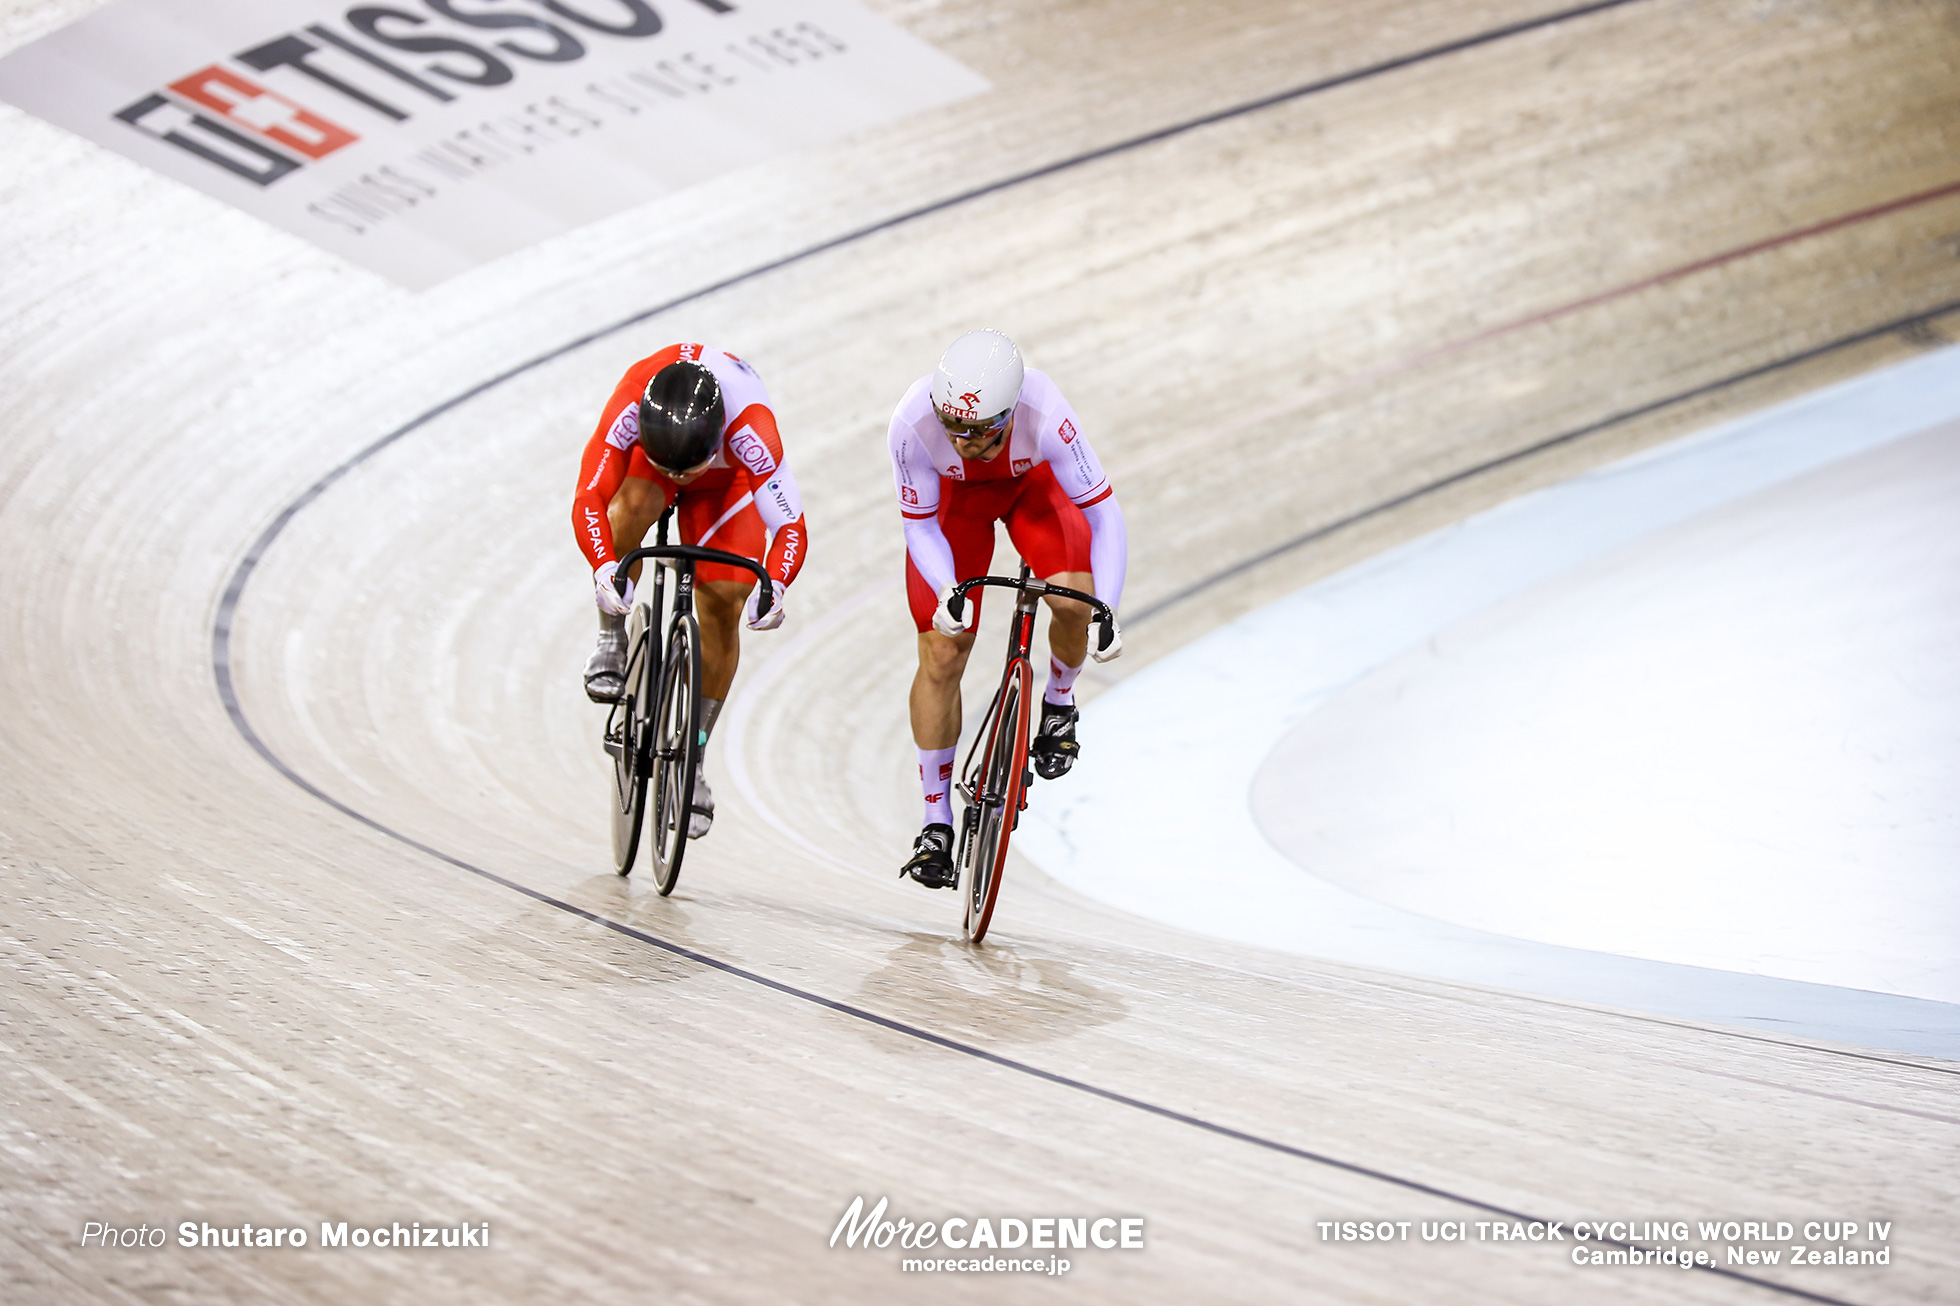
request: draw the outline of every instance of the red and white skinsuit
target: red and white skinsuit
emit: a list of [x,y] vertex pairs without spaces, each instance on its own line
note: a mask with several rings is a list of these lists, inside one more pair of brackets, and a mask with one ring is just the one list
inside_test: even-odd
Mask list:
[[[784,464],[783,447],[766,390],[752,367],[733,355],[695,343],[673,345],[635,363],[620,380],[586,448],[573,507],[573,524],[580,547],[594,569],[617,560],[607,507],[627,477],[647,479],[658,485],[664,502],[675,502],[682,542],[720,549],[762,561],[779,590],[795,579],[807,554],[807,528],[796,482]],[[639,444],[639,401],[654,374],[680,360],[699,362],[714,374],[722,392],[727,425],[706,472],[680,487],[648,461]],[[697,580],[753,581],[752,573],[722,564],[698,563]]]
[[[1065,398],[1045,373],[1027,368],[1006,448],[990,459],[964,459],[957,453],[931,402],[931,376],[923,377],[906,392],[891,420],[887,438],[896,491],[905,523],[908,598],[918,631],[930,630],[939,592],[947,585],[986,574],[992,557],[996,521],[1005,521],[1011,541],[1040,578],[1068,571],[1093,573],[1095,595],[1114,610],[1119,604],[1127,566],[1127,536],[1123,516],[1098,459]],[[975,621],[982,591],[971,593]]]

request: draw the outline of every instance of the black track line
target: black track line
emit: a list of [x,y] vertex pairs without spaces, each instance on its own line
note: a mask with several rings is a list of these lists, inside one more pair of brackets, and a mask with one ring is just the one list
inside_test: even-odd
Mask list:
[[[237,696],[231,665],[231,636],[242,594],[260,562],[295,517],[347,474],[387,447],[442,415],[536,368],[691,301],[978,198],[1250,113],[1566,21],[1633,4],[1639,0],[1601,0],[1466,37],[1281,92],[1001,179],[893,216],[684,294],[584,335],[464,390],[391,431],[334,468],[280,511],[248,549],[227,583],[212,625],[212,663],[217,692],[234,727],[267,764],[304,792],[364,826],[427,856],[558,910],[723,974],[991,1065],[1234,1140],[1516,1221],[1550,1222],[1455,1192],[1250,1133],[1062,1075],[769,978],[568,903],[427,845],[347,805],[303,778],[270,748],[250,723]],[[1225,578],[1355,522],[1495,467],[1650,412],[1952,310],[1957,304],[1856,335],[1609,418],[1448,477],[1267,551],[1202,582]],[[1838,1306],[1854,1306],[1844,1300],[1708,1264],[1696,1269],[1795,1298]],[[1134,619],[1144,619],[1195,592],[1195,586],[1147,608]],[[1594,1243],[1630,1251],[1654,1250],[1637,1244],[1595,1238]]]
[[1665,409],[1926,322],[1960,310],[1960,299],[1848,335],[1740,372],[1645,403],[1451,473],[1296,536],[1232,564],[1147,605],[1128,618],[1126,624],[1133,626],[1151,618],[1219,583],[1348,528],[1504,466]]

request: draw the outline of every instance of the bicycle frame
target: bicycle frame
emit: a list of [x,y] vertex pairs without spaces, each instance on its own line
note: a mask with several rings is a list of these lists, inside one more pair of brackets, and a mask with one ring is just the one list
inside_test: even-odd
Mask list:
[[[633,549],[620,558],[614,582],[622,589],[632,567],[643,560],[656,560],[668,565],[656,568],[652,583],[654,587],[650,607],[656,624],[663,610],[666,573],[671,569],[676,577],[675,605],[665,624],[670,628],[674,616],[692,611],[695,579],[693,566],[680,563],[710,562],[742,568],[755,574],[763,592],[758,612],[765,613],[774,605],[774,588],[766,569],[755,560],[736,554],[695,545],[667,543],[669,522],[675,513],[671,504],[657,523],[655,546]],[[665,641],[654,647],[664,659]]]
[[1039,598],[1047,595],[1072,599],[1089,605],[1101,630],[1098,648],[1107,648],[1114,634],[1114,613],[1093,596],[1035,579],[1024,561],[1016,578],[983,576],[957,585],[947,607],[956,619],[961,617],[970,591],[987,584],[1017,590],[1008,636],[1008,650],[1001,683],[971,744],[956,788],[965,802],[957,851],[957,863],[965,872],[961,886],[966,905],[965,922],[967,937],[976,944],[984,939],[996,901],[1009,840],[1027,800],[1032,682],[1031,648]]
[[[619,561],[614,580],[623,594],[632,566],[647,559],[659,563],[628,621],[629,643],[626,687],[608,714],[604,738],[615,762],[614,791],[618,805],[614,818],[615,871],[630,874],[645,815],[649,780],[653,783],[656,837],[652,855],[660,893],[671,893],[685,851],[685,818],[691,804],[699,739],[700,634],[694,613],[695,563],[712,561],[753,571],[762,587],[759,608],[766,613],[777,597],[764,566],[740,555],[694,545],[667,543],[671,506],[658,521],[655,545],[628,551]],[[666,593],[668,569],[675,573],[671,609]]]

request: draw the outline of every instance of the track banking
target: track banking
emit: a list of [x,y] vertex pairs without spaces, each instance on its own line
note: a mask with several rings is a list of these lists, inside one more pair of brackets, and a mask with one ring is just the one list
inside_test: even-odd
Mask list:
[[[462,7],[460,0],[424,0],[418,5],[348,7],[337,22],[322,21],[269,37],[184,75],[114,112],[113,118],[259,187],[267,186],[362,139],[348,124],[375,115],[396,123],[470,95],[516,83],[529,65],[574,63],[586,57],[594,42],[643,41],[661,34],[667,22],[647,0],[529,0],[530,13]],[[729,0],[674,0],[718,15],[736,12]],[[275,77],[307,104],[265,84]],[[476,7],[496,0],[470,0]]]

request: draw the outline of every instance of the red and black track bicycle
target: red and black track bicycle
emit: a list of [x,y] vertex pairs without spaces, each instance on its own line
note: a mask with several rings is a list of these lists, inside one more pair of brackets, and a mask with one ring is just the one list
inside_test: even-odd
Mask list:
[[1001,681],[967,755],[956,788],[964,803],[956,852],[964,901],[964,926],[967,937],[976,944],[985,938],[995,906],[1011,836],[1027,803],[1027,791],[1034,777],[1029,765],[1032,689],[1031,645],[1039,598],[1052,595],[1088,604],[1098,627],[1097,650],[1107,649],[1116,632],[1113,612],[1093,596],[1034,578],[1024,562],[1016,579],[988,575],[959,583],[948,600],[947,609],[956,621],[963,618],[968,592],[986,585],[1018,590],[1010,626],[1006,662]]
[[[632,550],[620,559],[615,582],[622,590],[632,567],[643,559],[657,562],[650,585],[641,585],[627,620],[628,659],[623,691],[608,714],[603,743],[612,760],[612,841],[617,874],[627,876],[633,868],[644,818],[651,809],[653,841],[648,853],[657,889],[663,897],[674,889],[686,847],[700,744],[701,643],[693,599],[696,562],[719,563],[754,571],[762,588],[759,610],[766,613],[775,601],[770,579],[760,563],[737,554],[687,544],[666,544],[671,508],[658,522],[656,545]],[[675,574],[671,611],[664,604],[668,570]]]

